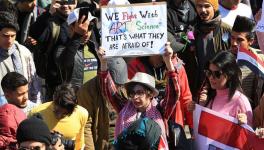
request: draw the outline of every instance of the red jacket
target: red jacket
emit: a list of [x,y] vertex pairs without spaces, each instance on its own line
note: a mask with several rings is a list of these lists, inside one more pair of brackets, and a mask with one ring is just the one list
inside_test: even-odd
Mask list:
[[[185,121],[184,121],[186,118],[186,122],[192,129],[193,127],[193,119],[192,112],[189,112],[187,109],[187,105],[191,100],[192,102],[192,96],[190,90],[186,73],[181,61],[177,62],[177,60],[175,59],[173,60],[174,64],[174,65],[178,73],[178,79],[180,90],[180,95],[176,105],[176,109],[175,110],[172,114],[171,119],[173,120],[177,123],[183,126]],[[130,79],[134,76],[136,72],[144,72],[149,74],[155,77],[156,75],[149,71],[154,69],[150,68],[150,64],[147,64],[147,61],[143,61],[143,59],[137,58],[134,59],[132,59],[128,64],[128,78]],[[164,77],[163,77],[164,79],[166,78]]]
[[16,143],[16,131],[20,122],[26,119],[26,115],[21,109],[14,105],[10,104],[6,104],[0,107],[0,149],[6,149],[9,145],[11,143]]

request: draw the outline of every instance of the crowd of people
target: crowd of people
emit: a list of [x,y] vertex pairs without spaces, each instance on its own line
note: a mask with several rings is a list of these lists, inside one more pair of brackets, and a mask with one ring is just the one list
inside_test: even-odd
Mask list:
[[[196,138],[193,132],[194,127],[193,120],[198,119],[192,116],[197,104],[238,120],[238,125],[247,125],[254,129],[257,138],[264,138],[264,75],[247,63],[238,60],[240,51],[247,51],[253,54],[261,64],[264,64],[264,52],[263,45],[264,33],[256,31],[256,24],[262,19],[261,8],[262,0],[156,0],[156,2],[167,2],[167,41],[164,45],[164,53],[157,55],[134,57],[117,57],[109,58],[105,57],[107,49],[101,46],[101,7],[108,5],[129,5],[137,3],[156,3],[151,0],[0,0],[0,150],[83,150],[176,150],[180,149],[189,150],[195,149],[194,143]],[[84,10],[87,14],[80,15]],[[186,127],[189,132],[187,137]]]

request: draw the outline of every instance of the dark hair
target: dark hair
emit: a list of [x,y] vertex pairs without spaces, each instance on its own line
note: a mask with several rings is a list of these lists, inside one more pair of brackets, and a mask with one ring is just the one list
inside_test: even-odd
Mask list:
[[246,38],[248,39],[246,40],[251,40],[255,38],[254,30],[256,25],[255,21],[252,19],[242,16],[238,15],[235,20],[234,23],[232,30],[232,31],[239,32],[246,32],[247,34]]
[[71,115],[77,105],[77,99],[75,91],[72,85],[68,83],[64,83],[60,85],[55,89],[53,96],[53,100],[55,104],[56,105],[61,107],[67,109],[69,113],[68,115]]
[[16,30],[17,31],[19,31],[19,25],[18,25],[16,16],[10,12],[4,11],[0,11],[0,31],[4,28],[12,28]]
[[[230,100],[233,96],[236,90],[242,91],[241,88],[241,74],[242,76],[241,70],[240,70],[238,65],[237,65],[235,56],[230,52],[224,51],[220,51],[222,52],[217,53],[215,57],[211,60],[209,62],[207,68],[208,69],[210,64],[213,64],[217,66],[222,72],[222,73],[226,75],[227,77],[226,87],[229,89],[229,93],[228,96]],[[208,96],[208,101],[213,100],[216,94],[216,90],[211,88],[209,83]]]
[[27,79],[22,75],[16,72],[10,72],[8,73],[3,77],[1,82],[1,86],[4,92],[9,91],[7,90],[14,91],[19,87],[27,85],[28,83]]
[[8,12],[12,14],[17,18],[17,12],[18,14],[16,6],[13,4],[8,0],[1,0],[0,3],[0,11],[4,11]]

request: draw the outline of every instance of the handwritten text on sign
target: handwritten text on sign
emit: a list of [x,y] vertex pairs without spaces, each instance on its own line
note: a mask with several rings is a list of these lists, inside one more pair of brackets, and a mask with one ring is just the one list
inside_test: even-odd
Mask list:
[[167,40],[167,19],[166,15],[167,11],[166,7],[166,3],[159,3],[155,4],[149,3],[150,4],[120,6],[114,7],[103,7],[101,15],[102,17],[102,45],[106,50],[106,57],[119,56],[141,56],[145,55],[161,54],[164,49],[164,46]]

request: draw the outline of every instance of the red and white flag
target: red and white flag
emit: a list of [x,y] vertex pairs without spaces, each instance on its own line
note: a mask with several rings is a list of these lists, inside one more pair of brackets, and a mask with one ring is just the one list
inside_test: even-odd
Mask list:
[[196,108],[194,112],[194,124],[195,144],[197,150],[262,150],[264,147],[264,140],[259,138],[255,135],[254,131],[250,126],[246,125],[238,125],[237,119],[232,117],[221,114],[196,104]]

